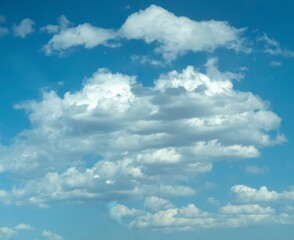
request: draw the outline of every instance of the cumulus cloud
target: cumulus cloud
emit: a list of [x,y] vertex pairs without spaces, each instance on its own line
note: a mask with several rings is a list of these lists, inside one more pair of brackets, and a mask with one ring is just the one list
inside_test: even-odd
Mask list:
[[294,200],[294,191],[285,191],[281,192],[271,191],[265,186],[263,186],[258,189],[253,188],[243,185],[236,185],[231,188],[231,190],[238,200],[242,202],[269,202],[286,201],[290,201]]
[[135,209],[129,209],[126,205],[117,204],[110,209],[110,216],[121,222],[127,222],[128,225],[133,228],[147,228],[155,230],[167,231],[171,232],[176,231],[188,231],[192,229],[207,228],[229,228],[242,227],[254,225],[265,225],[275,223],[285,224],[291,222],[291,218],[285,213],[278,213],[272,208],[268,206],[264,207],[257,204],[233,205],[229,204],[219,209],[219,213],[212,213],[206,212],[198,208],[193,204],[189,204],[183,207],[170,206],[165,209],[151,209],[154,211],[147,211]]
[[172,208],[173,206],[170,202],[169,200],[157,197],[158,196],[148,196],[147,198],[146,196],[144,203],[144,207],[148,209],[155,210],[165,209]]
[[109,40],[115,39],[118,35],[116,31],[110,29],[106,29],[95,27],[88,23],[80,24],[75,27],[68,27],[71,25],[69,21],[66,17],[62,15],[58,20],[59,25],[48,25],[41,28],[41,31],[45,31],[52,34],[55,34],[47,44],[43,48],[46,55],[50,55],[54,53],[62,54],[66,50],[78,46],[82,46],[86,48],[93,48],[98,45],[102,45],[110,47],[117,46],[114,44],[109,43]]
[[58,234],[52,232],[48,230],[44,230],[42,233],[42,237],[49,240],[63,240],[63,237],[59,235],[56,235]]
[[35,31],[33,27],[34,27],[35,24],[34,21],[28,18],[26,18],[22,20],[18,25],[16,24],[13,25],[13,32],[14,36],[22,38],[26,38],[26,36],[34,32]]
[[9,240],[13,238],[19,231],[30,230],[34,229],[33,228],[26,224],[22,223],[12,227],[0,227],[0,236],[1,240]]
[[269,109],[269,103],[248,92],[234,91],[232,78],[240,78],[238,74],[219,72],[213,60],[207,64],[207,73],[201,73],[191,66],[179,71],[173,71],[161,75],[150,88],[137,82],[136,77],[117,73],[112,73],[105,69],[100,69],[84,82],[82,89],[59,96],[54,91],[44,92],[41,101],[32,100],[16,105],[16,109],[26,109],[33,127],[20,133],[11,145],[0,145],[1,156],[0,163],[2,171],[27,179],[26,184],[16,184],[12,190],[1,188],[0,199],[7,204],[35,204],[42,207],[57,201],[87,201],[87,199],[105,199],[111,201],[120,197],[134,198],[141,196],[154,195],[160,198],[174,196],[189,196],[195,194],[195,190],[189,185],[189,181],[201,174],[211,171],[214,161],[247,159],[259,156],[259,148],[281,143],[286,140],[283,135],[274,135],[274,131],[279,128],[281,119]]
[[157,42],[159,45],[156,50],[157,52],[161,53],[166,60],[173,60],[177,56],[189,51],[195,52],[202,51],[212,51],[219,47],[223,47],[236,50],[237,51],[244,50],[242,44],[241,35],[244,29],[237,29],[230,26],[227,22],[215,21],[216,20],[196,22],[186,17],[178,17],[164,9],[155,5],[152,5],[144,10],[142,10],[129,16],[121,28],[120,31],[123,36],[128,39],[141,39],[148,43]]
[[[109,43],[110,40],[130,39],[143,40],[148,44],[155,43],[158,45],[155,51],[163,55],[164,59],[168,61],[174,60],[178,56],[190,51],[194,52],[205,51],[211,52],[220,47],[246,52],[250,51],[243,43],[242,34],[245,29],[238,29],[231,26],[226,22],[212,20],[208,21],[194,21],[186,17],[179,17],[156,5],[151,5],[147,9],[131,14],[120,28],[116,30],[98,28],[87,23],[81,24],[75,27],[68,27],[69,22],[63,15],[59,20],[59,25],[48,25],[42,28],[42,30],[55,34],[51,39],[44,47],[45,53],[49,55],[55,52],[59,53],[76,46],[83,46],[86,48],[92,48],[101,45],[113,47],[118,45]],[[140,61],[146,63],[161,65],[158,61],[152,60],[146,57],[141,57]]]

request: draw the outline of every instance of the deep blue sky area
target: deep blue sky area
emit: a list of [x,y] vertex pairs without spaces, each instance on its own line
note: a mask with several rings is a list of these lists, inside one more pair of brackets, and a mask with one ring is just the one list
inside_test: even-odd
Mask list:
[[293,11],[294,3],[290,1],[260,0],[209,0],[205,1],[191,0],[174,1],[160,0],[124,1],[64,0],[28,1],[0,0],[0,240],[20,239],[45,240],[90,240],[101,239],[156,240],[163,239],[228,240],[269,239],[292,240],[294,236],[293,127],[294,48]]

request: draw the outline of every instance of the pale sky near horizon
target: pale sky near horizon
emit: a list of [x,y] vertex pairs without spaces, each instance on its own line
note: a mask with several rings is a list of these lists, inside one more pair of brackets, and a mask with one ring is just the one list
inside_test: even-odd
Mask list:
[[0,240],[81,240],[122,240],[157,240],[161,239],[230,240],[266,239],[292,240],[294,236],[293,139],[294,135],[293,96],[294,31],[291,24],[294,20],[292,1],[239,0],[177,1],[136,1],[52,0],[40,1],[0,0],[0,208]]

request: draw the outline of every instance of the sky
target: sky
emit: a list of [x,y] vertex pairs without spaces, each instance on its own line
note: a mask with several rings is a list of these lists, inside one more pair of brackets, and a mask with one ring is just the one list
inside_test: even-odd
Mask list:
[[0,0],[0,223],[0,240],[97,240],[150,240],[169,239],[220,240],[247,239],[289,240],[294,238],[294,225],[293,140],[294,136],[293,117],[294,34],[291,24],[294,20],[292,1],[256,0],[224,0],[139,1],[50,0],[40,1]]

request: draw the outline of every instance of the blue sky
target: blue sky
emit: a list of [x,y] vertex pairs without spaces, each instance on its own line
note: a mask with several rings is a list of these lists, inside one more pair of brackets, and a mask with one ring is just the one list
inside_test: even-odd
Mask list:
[[215,1],[103,1],[66,1],[62,0],[40,1],[15,1],[1,0],[0,5],[0,103],[0,239],[67,240],[122,239],[137,240],[177,239],[182,238],[204,240],[293,239],[294,209],[293,161],[292,156],[294,130],[292,124],[294,38],[291,27],[293,3],[289,1]]

